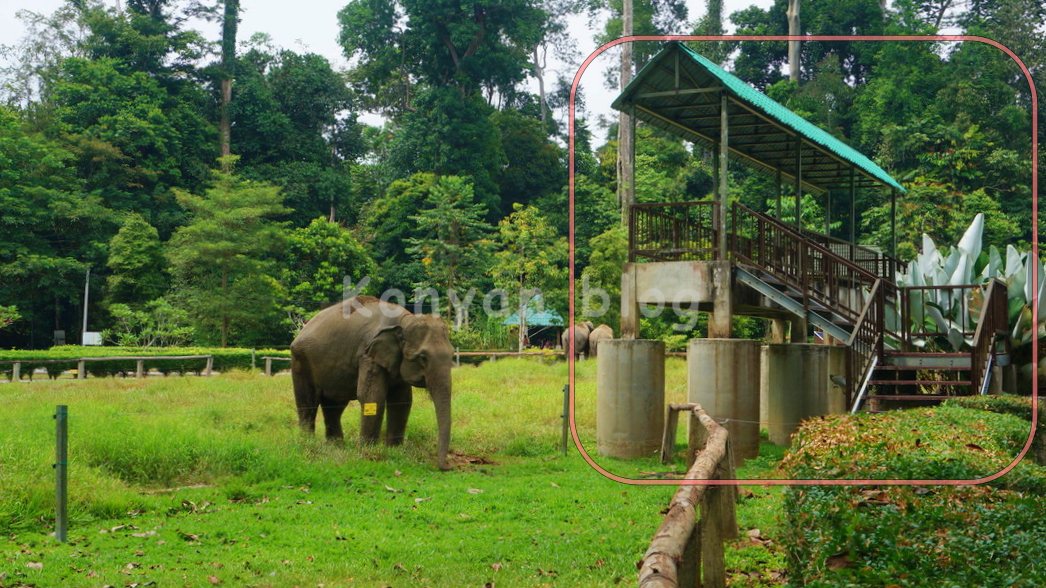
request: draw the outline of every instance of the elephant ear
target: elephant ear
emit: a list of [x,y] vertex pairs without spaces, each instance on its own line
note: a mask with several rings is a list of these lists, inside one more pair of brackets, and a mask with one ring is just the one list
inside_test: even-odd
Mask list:
[[402,327],[397,325],[386,327],[377,332],[370,342],[366,345],[364,353],[380,366],[391,373],[398,372],[402,354]]

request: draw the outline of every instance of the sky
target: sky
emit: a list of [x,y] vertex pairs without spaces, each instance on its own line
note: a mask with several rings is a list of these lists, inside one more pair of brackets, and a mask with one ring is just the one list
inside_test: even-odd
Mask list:
[[[349,0],[310,0],[291,3],[281,0],[242,0],[239,38],[244,41],[257,32],[268,33],[276,46],[298,51],[309,51],[325,56],[338,69],[346,68],[349,64],[337,42],[338,28],[336,13],[347,4]],[[589,118],[595,120],[600,116],[609,117],[615,114],[609,106],[617,92],[605,89],[603,71],[609,67],[616,67],[617,53],[609,51],[601,55],[586,71],[581,83],[581,88],[587,104]],[[24,9],[46,14],[50,13],[63,4],[63,0],[0,0],[0,45],[14,45],[21,39],[26,31],[16,16],[17,11]],[[605,25],[602,21],[590,22],[586,14],[570,18],[570,28],[581,55],[581,61],[596,48],[592,36]],[[580,63],[567,63],[550,59],[549,73],[546,77],[546,87],[557,74],[573,79]],[[754,4],[764,8],[772,4],[773,0],[725,0],[723,13],[728,17],[731,13]],[[687,0],[690,24],[705,13],[705,0]],[[209,38],[216,39],[220,36],[218,24],[199,23],[196,27]],[[365,114],[360,120],[369,124],[380,124],[380,117]],[[108,5],[116,5],[119,0],[104,0]],[[726,21],[727,32],[731,32],[733,27]],[[691,30],[688,24],[683,30]]]

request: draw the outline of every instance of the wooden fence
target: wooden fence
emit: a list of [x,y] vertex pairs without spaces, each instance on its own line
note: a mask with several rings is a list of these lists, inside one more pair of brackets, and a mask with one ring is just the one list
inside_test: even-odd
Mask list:
[[[681,486],[671,500],[668,512],[640,563],[639,584],[641,588],[672,588],[683,586],[725,587],[726,581],[723,541],[738,537],[735,506],[737,495],[736,486],[695,484]],[[669,413],[685,410],[691,414],[691,426],[703,431],[704,445],[695,455],[694,462],[685,475],[685,480],[735,479],[733,458],[727,431],[706,414],[699,404],[670,405]]]
[[86,362],[125,361],[136,361],[136,377],[141,378],[145,376],[144,361],[183,360],[206,359],[206,365],[202,375],[211,376],[213,368],[213,355],[187,355],[185,356],[128,356],[106,357],[89,357],[62,359],[38,359],[0,360],[0,364],[12,364],[12,371],[11,380],[16,382],[20,380],[22,364],[36,365],[45,364],[62,364],[77,363],[77,379],[85,379],[87,375]]

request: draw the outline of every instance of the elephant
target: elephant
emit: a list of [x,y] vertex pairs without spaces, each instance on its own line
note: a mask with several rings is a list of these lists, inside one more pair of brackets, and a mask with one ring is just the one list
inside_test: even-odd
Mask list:
[[592,330],[588,337],[588,353],[590,357],[596,357],[597,355],[599,344],[603,341],[613,339],[614,335],[611,327],[605,324],[601,324],[593,330]]
[[593,323],[586,321],[579,323],[575,323],[573,330],[567,328],[563,333],[561,337],[563,348],[565,354],[569,353],[569,344],[572,333],[574,344],[574,350],[575,358],[580,358],[581,355],[587,351],[588,341],[588,337],[593,328]]
[[322,409],[328,441],[342,441],[343,435],[340,418],[348,402],[359,399],[361,406],[361,441],[365,444],[376,443],[387,410],[385,441],[387,445],[398,445],[403,442],[412,402],[412,387],[427,388],[435,406],[438,431],[438,467],[446,471],[451,429],[451,368],[453,351],[445,324],[436,316],[413,314],[401,306],[366,296],[358,296],[322,310],[306,323],[291,345],[291,370],[299,424],[304,433],[313,434],[318,409]]

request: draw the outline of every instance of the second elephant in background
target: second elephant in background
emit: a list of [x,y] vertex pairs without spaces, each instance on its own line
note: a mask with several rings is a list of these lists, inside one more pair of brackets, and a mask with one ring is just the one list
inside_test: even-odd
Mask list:
[[581,355],[588,351],[588,340],[589,335],[593,329],[593,324],[588,321],[576,323],[573,328],[569,328],[564,331],[561,338],[564,353],[569,355],[569,343],[573,340],[575,358],[579,359]]
[[598,346],[603,341],[613,339],[614,335],[611,327],[605,324],[600,324],[599,326],[592,330],[588,337],[588,355],[591,357],[596,357],[598,352]]

